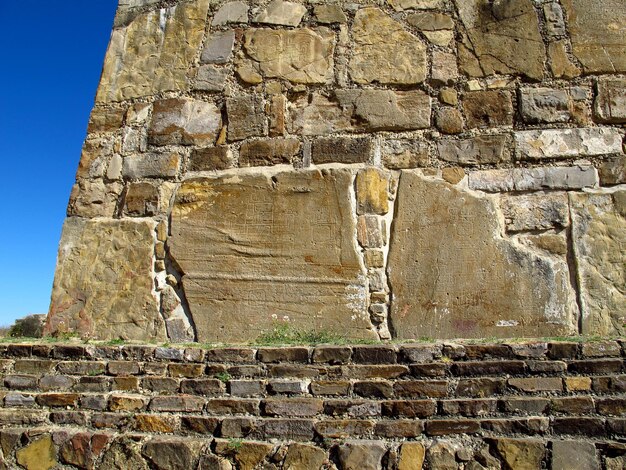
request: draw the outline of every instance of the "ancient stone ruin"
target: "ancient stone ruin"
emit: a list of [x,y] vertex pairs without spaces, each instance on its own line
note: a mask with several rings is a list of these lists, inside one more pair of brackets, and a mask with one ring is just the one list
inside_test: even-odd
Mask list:
[[626,156],[623,149],[626,119],[626,3],[622,0],[389,0],[321,1],[121,0],[64,225],[46,334],[73,332],[87,338],[185,342],[240,342],[252,340],[281,323],[303,330],[340,332],[347,339],[521,337],[624,334],[626,330]]

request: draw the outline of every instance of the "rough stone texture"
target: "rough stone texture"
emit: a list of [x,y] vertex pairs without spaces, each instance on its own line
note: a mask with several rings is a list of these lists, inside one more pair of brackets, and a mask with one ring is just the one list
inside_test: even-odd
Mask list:
[[569,205],[568,198],[566,193],[559,193],[552,192],[548,193],[537,193],[530,195],[507,196],[502,199],[502,210],[505,218],[505,222],[507,231],[538,230],[545,230],[557,227],[561,228],[569,226]]
[[395,334],[400,338],[431,337],[443,338],[487,336],[543,336],[553,334],[569,334],[576,331],[577,309],[574,293],[570,285],[567,264],[518,247],[502,237],[495,206],[489,198],[475,196],[444,183],[424,178],[413,172],[404,171],[400,178],[396,208],[398,215],[392,228],[389,273],[393,297],[390,319]]
[[214,26],[220,26],[231,23],[248,23],[248,13],[249,7],[247,3],[242,1],[234,1],[223,4],[214,15],[211,24]]
[[596,117],[600,122],[611,123],[626,123],[626,79],[605,79],[598,80],[597,91],[598,91],[594,105],[594,112]]
[[497,439],[495,442],[495,447],[502,458],[507,468],[513,468],[517,470],[533,470],[541,467],[541,463],[545,453],[545,448],[541,441],[529,439]]
[[541,79],[544,75],[545,48],[539,30],[538,19],[531,0],[515,0],[503,2],[484,3],[480,0],[454,0],[465,30],[459,45],[460,69],[471,76],[486,76],[494,73],[513,74],[522,74],[534,79]]
[[626,242],[626,191],[622,189],[611,193],[570,193],[570,202],[572,209],[572,234],[574,250],[577,261],[577,276],[581,291],[582,313],[582,330],[583,334],[605,335],[624,334],[626,330],[626,253],[624,249]]
[[122,186],[118,183],[113,183],[107,184],[99,180],[81,180],[73,186],[67,212],[68,216],[77,216],[90,218],[99,217],[112,217],[116,213],[118,199],[122,191]]
[[343,23],[347,23],[347,18],[345,14],[342,10],[340,6],[336,5],[331,5],[322,4],[314,6],[314,13],[317,21],[323,24]]
[[58,465],[55,455],[55,451],[53,442],[51,436],[47,435],[32,442],[25,447],[16,451],[16,457],[17,463],[28,470],[48,470],[53,468]]
[[562,441],[552,441],[552,451],[551,470],[598,470],[601,468],[599,460],[596,454],[596,449],[594,443],[577,440],[564,440]]
[[285,459],[283,468],[286,470],[320,470],[320,469],[326,460],[326,453],[320,449],[309,445],[294,443],[289,446]]
[[188,87],[188,70],[203,39],[209,3],[209,0],[196,0],[189,3],[182,3],[163,10],[151,11],[136,17],[128,26],[114,29],[106,56],[100,85],[98,89],[96,100],[100,102],[120,101],[167,91],[182,91]]
[[331,133],[352,130],[352,125],[351,120],[353,109],[341,109],[338,104],[319,94],[315,93],[308,99],[301,99],[292,104],[290,108],[290,125],[287,127],[292,134],[308,136],[329,134]]
[[201,63],[206,64],[224,64],[229,62],[233,51],[235,40],[235,32],[231,30],[230,31],[216,32],[209,37],[206,42],[200,58]]
[[[154,223],[147,221],[89,221],[70,217],[65,223],[62,234],[50,309],[44,333],[49,334],[69,332],[76,332],[85,337],[98,337],[103,339],[154,340],[165,340],[165,334],[156,299],[152,291],[152,263],[154,247]],[[106,237],[108,244],[101,243],[102,237]]]
[[340,467],[343,470],[354,470],[358,469],[367,470],[379,470],[381,465],[382,458],[385,452],[385,448],[380,443],[373,441],[369,442],[365,441],[356,441],[352,442],[348,442],[340,446],[338,451]]
[[200,440],[190,440],[163,438],[155,438],[144,445],[142,452],[153,464],[156,469],[163,470],[187,470],[196,466],[199,459],[199,450],[207,444]]
[[279,0],[273,0],[270,4],[257,15],[254,20],[254,22],[267,24],[289,26],[298,26],[307,10],[305,6],[297,3],[290,2]]
[[222,123],[220,111],[214,104],[192,99],[166,99],[168,100],[157,101],[154,105],[153,116],[149,131],[149,142],[156,145],[169,145],[173,144],[192,145],[208,145],[214,143]]
[[561,90],[542,87],[543,88],[525,88],[521,90],[520,111],[525,122],[532,123],[546,123],[569,122],[571,115],[569,110],[570,104],[570,100],[567,92]]
[[257,95],[240,95],[226,100],[226,106],[229,119],[228,128],[228,137],[229,141],[236,141],[245,139],[249,137],[262,136],[265,134],[266,121],[263,112],[264,105],[262,97]]
[[440,140],[437,144],[438,154],[441,159],[449,162],[464,165],[495,164],[504,162],[510,159],[510,153],[507,145],[511,139],[506,135],[486,135],[461,140],[445,139]]
[[618,153],[622,153],[622,136],[616,129],[602,128],[578,128],[574,129],[529,131],[522,131],[514,133],[517,157],[523,160],[537,160],[555,158],[572,158],[604,155]]
[[157,153],[128,156],[123,159],[121,172],[124,177],[131,180],[145,178],[172,178],[177,175],[180,164],[181,157],[178,153],[170,152]]
[[610,158],[602,163],[599,168],[600,181],[602,185],[610,185],[626,183],[626,155]]
[[300,150],[300,140],[291,138],[283,139],[265,139],[246,142],[240,148],[239,164],[241,167],[252,166],[269,166],[279,164],[290,164],[298,154]]
[[328,82],[333,75],[334,34],[326,28],[311,29],[303,28],[294,30],[250,29],[245,34],[244,47],[249,57],[254,61],[253,65],[265,78],[280,78],[295,83],[315,84]]
[[[350,337],[372,337],[365,307],[364,274],[351,237],[356,230],[348,193],[353,177],[348,171],[279,173],[271,178],[262,175],[236,178],[194,180],[184,183],[177,196],[173,211],[170,248],[173,257],[184,272],[183,285],[200,341],[242,339],[241,323],[253,316],[257,320],[246,329],[245,336],[253,340],[279,319],[310,328],[342,329]],[[310,223],[305,225],[298,222],[302,218]]]
[[369,168],[358,172],[356,179],[357,213],[362,214],[368,213],[373,214],[383,215],[387,213],[389,209],[389,196],[388,192],[389,186],[389,175],[375,168]]
[[423,444],[414,442],[406,442],[401,445],[398,466],[398,470],[417,470],[421,469],[425,458],[425,449]]
[[425,80],[427,67],[425,46],[420,39],[405,30],[400,23],[396,21],[379,9],[372,7],[360,9],[356,14],[352,30],[352,37],[355,44],[354,51],[349,67],[351,78],[357,83],[373,83],[405,85],[421,83]]
[[522,191],[550,189],[578,189],[595,187],[598,183],[598,174],[594,167],[588,166],[576,166],[572,167],[543,167],[526,169],[520,168],[514,169],[474,171],[469,174],[469,187],[473,189],[489,192]]
[[472,128],[483,127],[491,127],[503,125],[511,125],[513,122],[513,116],[514,112],[510,93],[506,91],[496,90],[478,91],[468,93],[463,97],[462,102],[463,109],[466,117],[468,127]]
[[600,72],[626,72],[626,4],[620,0],[607,0],[599,4],[591,0],[564,0],[562,3],[565,11],[574,55],[582,65],[585,72],[589,73]]

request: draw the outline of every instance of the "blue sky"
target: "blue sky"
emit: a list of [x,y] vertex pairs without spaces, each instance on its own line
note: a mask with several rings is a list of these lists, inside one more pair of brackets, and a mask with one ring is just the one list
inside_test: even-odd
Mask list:
[[60,233],[86,130],[89,113],[92,107],[117,4],[117,0],[64,0],[55,2],[44,0],[0,0],[0,19],[4,20],[0,29],[0,157],[2,163],[1,202],[4,212],[0,218],[0,325],[9,325],[16,319],[31,313],[46,313],[48,308]]

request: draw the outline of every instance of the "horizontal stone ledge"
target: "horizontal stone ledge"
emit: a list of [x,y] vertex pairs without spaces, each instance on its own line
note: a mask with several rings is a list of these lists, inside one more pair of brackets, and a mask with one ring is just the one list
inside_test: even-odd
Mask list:
[[570,167],[549,167],[482,170],[469,173],[469,185],[470,189],[488,192],[503,192],[549,190],[569,190],[598,187],[599,179],[597,170],[591,166],[572,166]]

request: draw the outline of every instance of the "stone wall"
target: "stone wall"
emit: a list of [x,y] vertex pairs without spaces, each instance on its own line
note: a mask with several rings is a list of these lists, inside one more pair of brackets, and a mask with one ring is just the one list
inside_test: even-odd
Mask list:
[[347,338],[541,337],[582,334],[612,335],[626,332],[626,156],[623,151],[626,117],[626,4],[621,0],[363,0],[330,2],[121,0],[63,231],[46,333],[77,332],[88,338],[239,342],[257,338],[280,322],[302,330],[339,332]]
[[2,380],[0,390],[0,468],[49,469],[53,468],[165,470],[251,469],[332,470],[361,468],[365,470],[486,469],[612,470],[626,468],[626,405],[625,342],[603,341],[582,343],[558,342],[464,344],[460,343],[296,347],[179,348],[142,345],[24,344],[0,345]]

